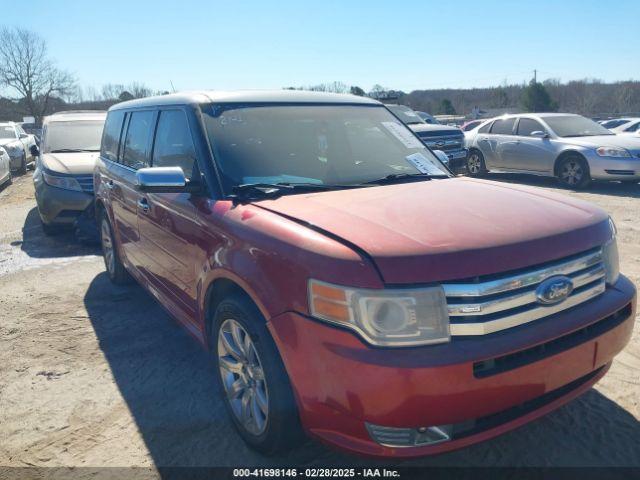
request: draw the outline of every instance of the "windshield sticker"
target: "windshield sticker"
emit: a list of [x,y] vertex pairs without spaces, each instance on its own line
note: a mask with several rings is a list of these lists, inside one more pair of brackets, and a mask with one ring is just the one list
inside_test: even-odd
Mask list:
[[436,162],[426,157],[421,153],[415,153],[405,157],[407,161],[413,165],[419,172],[431,175],[440,175],[444,173],[442,169],[438,165]]
[[418,138],[416,138],[408,128],[401,124],[396,122],[381,122],[383,126],[401,142],[405,147],[410,148],[422,148],[424,147]]

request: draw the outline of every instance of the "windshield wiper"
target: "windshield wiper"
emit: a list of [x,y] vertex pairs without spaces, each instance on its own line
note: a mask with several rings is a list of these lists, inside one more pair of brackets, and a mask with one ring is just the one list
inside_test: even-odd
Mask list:
[[284,183],[254,183],[237,185],[233,187],[233,194],[229,197],[239,201],[244,201],[271,198],[276,198],[282,195],[293,192],[300,193],[304,192],[323,191],[337,190],[359,188],[365,187],[367,185],[359,184],[354,185],[346,184],[327,184],[305,183]]
[[410,180],[430,180],[433,178],[448,178],[449,176],[445,174],[412,173],[394,173],[396,174],[391,174],[384,177],[364,182],[363,184],[388,184],[393,183],[397,181]]
[[97,152],[100,150],[98,149],[81,149],[63,148],[65,149],[61,149],[51,150],[50,154],[51,153],[69,153],[88,152]]

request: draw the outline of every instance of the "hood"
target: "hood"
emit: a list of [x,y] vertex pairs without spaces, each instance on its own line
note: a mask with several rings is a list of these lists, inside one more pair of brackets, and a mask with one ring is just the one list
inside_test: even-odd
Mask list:
[[562,258],[604,244],[610,237],[608,217],[605,212],[587,203],[538,189],[459,177],[455,178],[358,189],[285,196],[276,199],[254,202],[259,206],[340,239],[366,253],[376,266],[386,284],[402,284],[464,279],[522,268]]
[[435,124],[428,124],[412,124],[407,126],[416,133],[423,132],[431,131],[452,132],[462,133],[461,128],[451,126]]
[[640,152],[640,137],[636,137],[625,135],[601,135],[597,136],[560,138],[561,141],[590,148],[597,148],[603,146],[611,146],[624,148],[632,151],[636,151]]
[[48,153],[41,156],[42,165],[49,170],[59,173],[79,175],[93,174],[95,164],[99,154],[98,152],[77,152],[75,153]]
[[9,144],[18,142],[18,140],[14,138],[12,139],[0,139],[0,146],[8,145]]

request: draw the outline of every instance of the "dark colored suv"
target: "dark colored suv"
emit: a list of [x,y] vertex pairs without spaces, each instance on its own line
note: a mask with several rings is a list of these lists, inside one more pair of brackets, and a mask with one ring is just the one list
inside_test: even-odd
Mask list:
[[[107,273],[116,284],[135,278],[213,355],[224,401],[241,436],[252,446],[267,454],[293,446],[303,431],[327,443],[368,455],[404,457],[437,453],[487,439],[548,413],[591,387],[606,371],[630,338],[636,309],[635,288],[619,271],[614,225],[605,213],[589,204],[544,191],[452,175],[410,129],[375,100],[346,95],[279,91],[275,92],[208,92],[171,95],[123,103],[109,109],[94,177],[97,210]],[[470,206],[483,204],[482,215]]]

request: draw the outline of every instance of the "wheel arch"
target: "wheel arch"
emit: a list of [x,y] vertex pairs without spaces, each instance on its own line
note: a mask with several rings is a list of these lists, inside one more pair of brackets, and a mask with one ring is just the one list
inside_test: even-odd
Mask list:
[[221,276],[211,281],[207,288],[204,301],[204,312],[205,346],[208,350],[210,346],[210,340],[212,331],[214,314],[217,307],[222,300],[233,294],[240,295],[255,306],[257,311],[259,311],[266,319],[265,310],[253,296],[239,283],[233,279],[225,276]]

